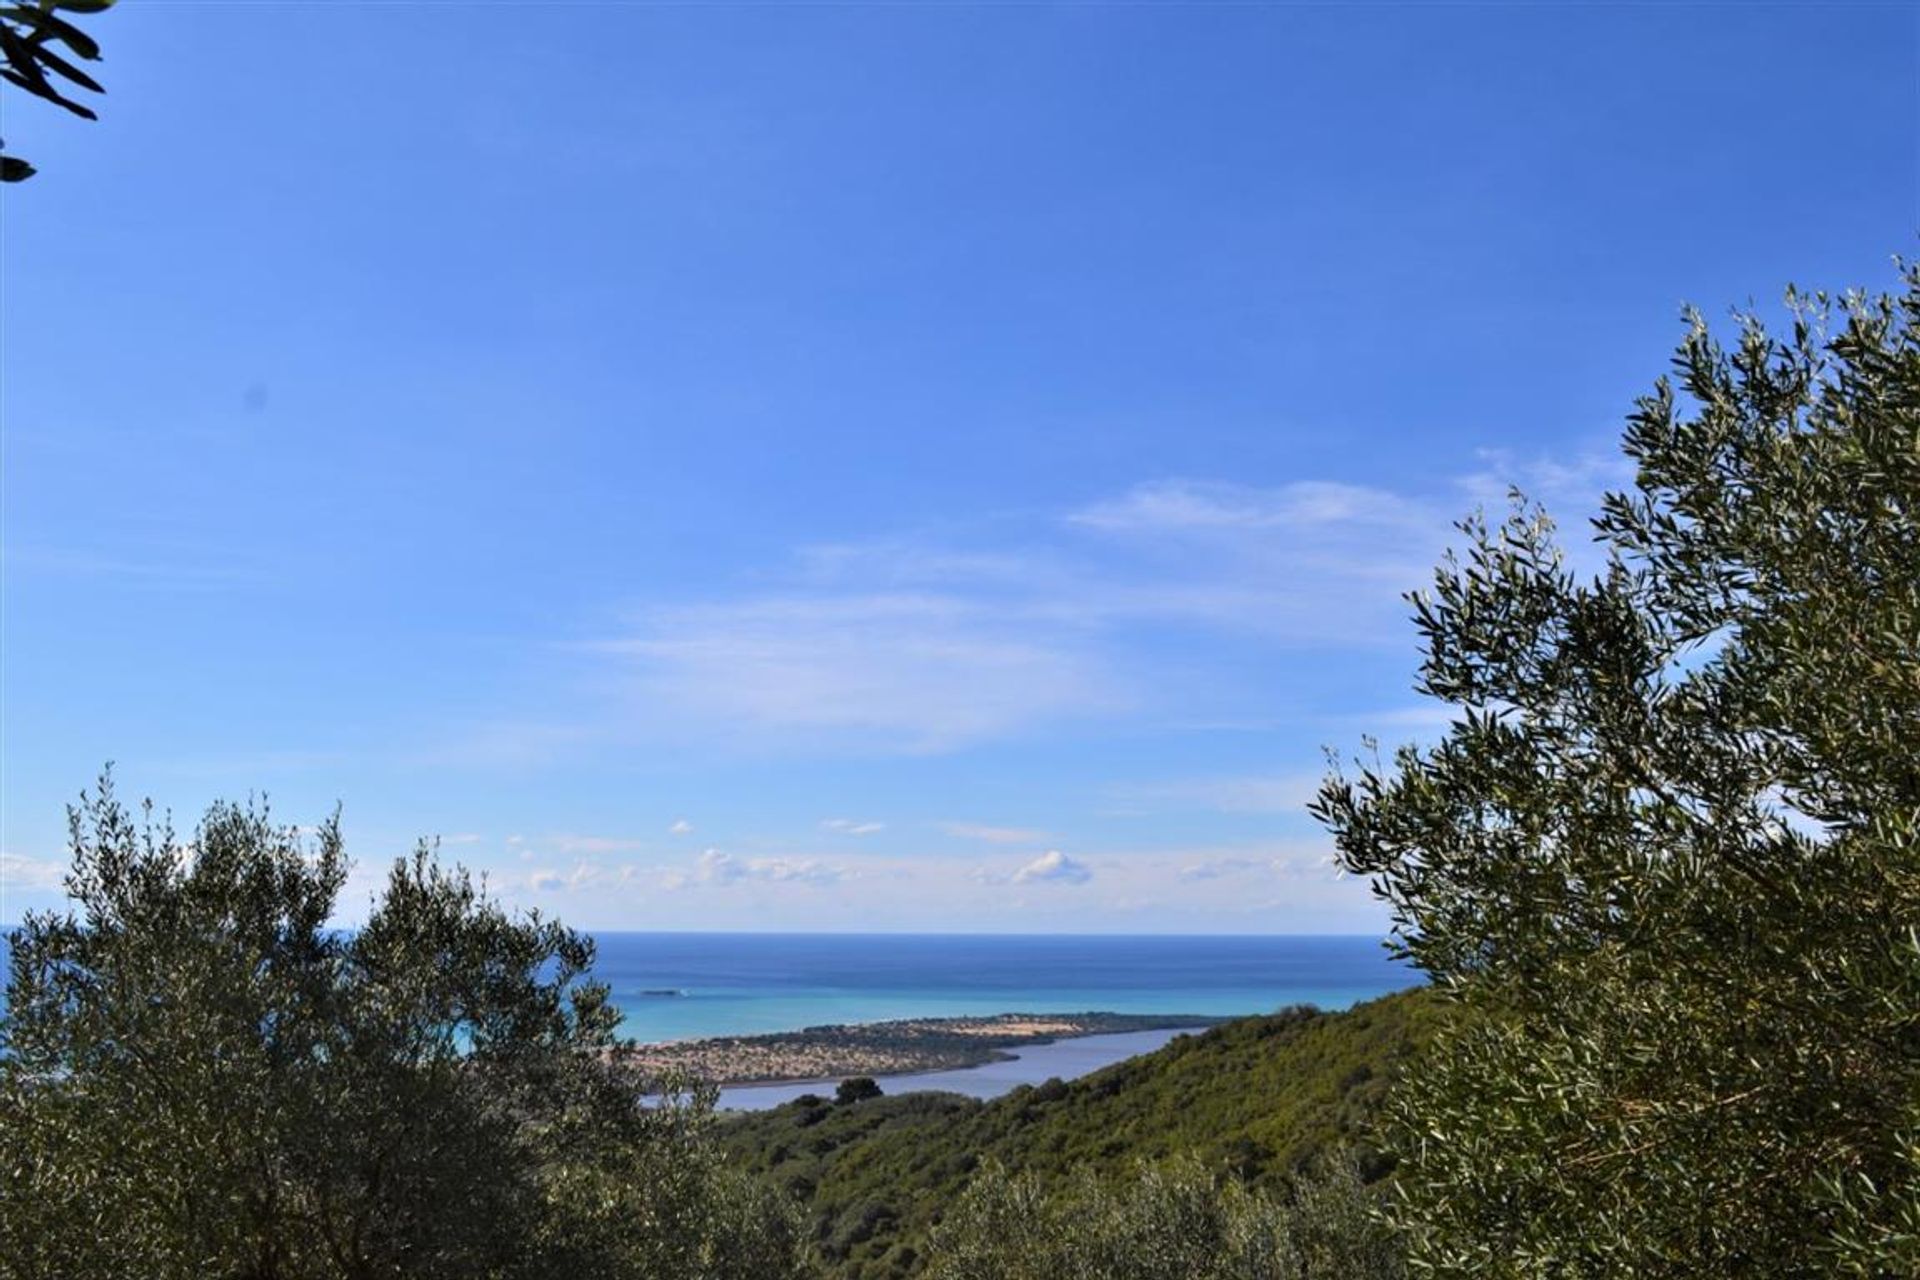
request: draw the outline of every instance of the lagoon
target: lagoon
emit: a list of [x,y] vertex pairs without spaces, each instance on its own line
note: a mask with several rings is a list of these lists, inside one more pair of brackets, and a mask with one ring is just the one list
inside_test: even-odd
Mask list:
[[[1020,1085],[1037,1085],[1051,1078],[1074,1079],[1140,1054],[1160,1048],[1185,1031],[1167,1029],[1069,1038],[1011,1051],[1013,1059],[974,1067],[879,1078],[883,1091],[889,1095],[917,1091],[942,1091],[959,1093],[984,1100],[1004,1095]],[[718,1104],[721,1109],[757,1110],[780,1106],[808,1093],[831,1097],[836,1082],[813,1082],[739,1086],[722,1089]]]

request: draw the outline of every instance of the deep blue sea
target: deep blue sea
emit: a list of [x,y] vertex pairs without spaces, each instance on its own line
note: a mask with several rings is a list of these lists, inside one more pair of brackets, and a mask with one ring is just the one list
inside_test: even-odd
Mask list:
[[822,1024],[1012,1012],[1109,1012],[1220,1015],[1259,1013],[1302,1002],[1331,1010],[1415,984],[1419,975],[1390,959],[1377,937],[1256,937],[600,933],[596,970],[627,1017],[621,1033],[645,1041],[781,1031]]

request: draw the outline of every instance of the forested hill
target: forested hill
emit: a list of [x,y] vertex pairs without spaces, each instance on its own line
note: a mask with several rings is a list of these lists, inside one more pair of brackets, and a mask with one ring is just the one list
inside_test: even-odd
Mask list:
[[808,1204],[820,1248],[835,1275],[857,1280],[915,1275],[921,1268],[927,1231],[984,1160],[1063,1179],[1079,1166],[1110,1174],[1130,1170],[1136,1161],[1189,1153],[1258,1184],[1280,1184],[1290,1172],[1343,1147],[1356,1151],[1369,1178],[1386,1170],[1371,1145],[1374,1118],[1388,1086],[1431,1035],[1440,1007],[1432,992],[1416,988],[1335,1013],[1298,1009],[1233,1021],[1073,1082],[1050,1081],[985,1103],[952,1094],[916,1093],[844,1104],[806,1099],[769,1111],[743,1115],[720,1126],[734,1164],[767,1177]]

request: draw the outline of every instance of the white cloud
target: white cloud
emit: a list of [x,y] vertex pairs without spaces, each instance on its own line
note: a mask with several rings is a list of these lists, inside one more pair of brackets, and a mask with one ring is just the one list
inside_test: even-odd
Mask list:
[[741,875],[739,860],[714,848],[707,848],[695,860],[694,880],[709,883],[727,883]]
[[574,892],[596,887],[606,878],[606,871],[595,863],[577,862],[572,868],[564,873],[553,869],[538,869],[527,874],[526,881],[529,888],[541,893]]
[[795,882],[821,886],[837,883],[844,874],[840,869],[809,858],[796,860],[774,858],[747,860],[749,878],[779,883]]
[[677,836],[691,834],[695,829],[689,820],[681,818],[674,821],[668,828],[669,833]]
[[987,825],[972,823],[951,822],[943,824],[942,828],[948,835],[963,839],[975,840],[995,844],[1032,844],[1044,841],[1047,833],[1038,829]]
[[1275,873],[1283,878],[1334,881],[1346,879],[1347,874],[1334,853],[1330,852],[1314,857],[1282,857],[1273,859],[1270,864]]
[[683,888],[698,884],[721,886],[744,882],[789,883],[821,887],[834,884],[842,878],[842,869],[813,859],[765,858],[740,858],[715,848],[708,848],[698,856],[691,876],[669,871],[667,882],[669,888]]
[[0,889],[9,892],[43,892],[63,890],[67,864],[10,853],[0,853]]
[[859,821],[843,818],[835,818],[821,821],[820,825],[823,830],[839,834],[862,836],[877,833],[884,830],[885,824],[877,821]]
[[[969,748],[1058,726],[1157,714],[1184,724],[1259,717],[1218,665],[1194,661],[1194,636],[1227,644],[1256,641],[1270,652],[1412,648],[1404,593],[1426,586],[1443,551],[1460,540],[1452,522],[1513,478],[1567,499],[1622,472],[1619,464],[1596,454],[1569,463],[1489,453],[1472,472],[1407,492],[1313,478],[1265,486],[1166,477],[1016,527],[1002,522],[973,539],[896,537],[797,549],[786,567],[756,574],[748,591],[644,608],[623,633],[585,647],[615,668],[617,728],[605,723],[594,733],[705,740],[736,750],[920,754]],[[536,732],[532,744],[546,750],[562,741]]]
[[1056,883],[1081,884],[1091,880],[1093,873],[1085,865],[1057,850],[1050,850],[1020,868],[1013,876],[1014,883]]

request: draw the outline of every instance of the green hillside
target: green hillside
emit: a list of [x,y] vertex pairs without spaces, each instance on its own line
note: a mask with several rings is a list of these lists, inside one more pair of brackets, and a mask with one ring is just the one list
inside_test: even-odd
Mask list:
[[1282,1183],[1289,1173],[1338,1148],[1357,1151],[1367,1177],[1387,1171],[1370,1146],[1373,1119],[1388,1086],[1429,1038],[1440,1008],[1430,991],[1418,989],[1387,996],[1336,1014],[1303,1009],[1237,1020],[1070,1083],[1051,1081],[985,1103],[951,1094],[910,1094],[841,1105],[820,1098],[742,1116],[722,1125],[722,1141],[736,1165],[765,1177],[809,1205],[819,1246],[835,1275],[858,1280],[917,1274],[927,1231],[980,1163],[990,1159],[1052,1178],[1082,1166],[1108,1173],[1126,1172],[1138,1161],[1187,1153],[1257,1185]]

